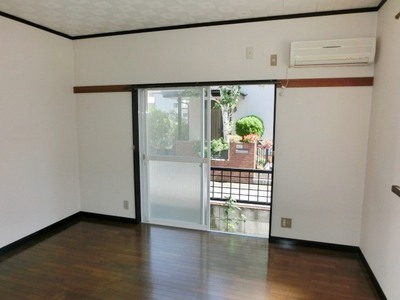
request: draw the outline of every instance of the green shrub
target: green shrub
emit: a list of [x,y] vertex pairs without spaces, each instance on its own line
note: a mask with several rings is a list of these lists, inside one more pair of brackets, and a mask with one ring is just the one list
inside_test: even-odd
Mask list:
[[241,136],[244,137],[251,134],[254,134],[260,137],[263,135],[264,131],[264,125],[262,119],[256,116],[252,115],[250,115],[237,120],[235,125],[236,127],[236,133]]
[[221,152],[229,149],[229,144],[224,142],[223,138],[219,138],[221,139],[215,139],[211,141],[211,157],[214,158],[218,158],[221,153]]

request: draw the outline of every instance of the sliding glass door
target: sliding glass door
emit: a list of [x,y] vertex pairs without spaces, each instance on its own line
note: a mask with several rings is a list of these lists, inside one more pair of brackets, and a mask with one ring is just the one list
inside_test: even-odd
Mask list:
[[142,156],[142,187],[143,221],[148,223],[176,226],[190,228],[207,229],[208,219],[208,178],[209,170],[207,156],[207,151],[205,146],[207,139],[206,120],[209,119],[207,107],[209,107],[206,95],[210,95],[206,88],[196,87],[188,87],[184,88],[152,89],[141,90],[140,96]]

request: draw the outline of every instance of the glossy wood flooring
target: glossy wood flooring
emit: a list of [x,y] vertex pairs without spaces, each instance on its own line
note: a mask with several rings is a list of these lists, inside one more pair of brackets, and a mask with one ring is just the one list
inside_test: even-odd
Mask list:
[[51,236],[0,257],[0,299],[112,299],[252,299],[316,299],[320,300],[339,299],[379,299],[372,286],[356,254],[306,248],[287,248],[271,244],[264,239],[146,225],[119,224],[110,222],[103,224],[86,221],[80,221]]

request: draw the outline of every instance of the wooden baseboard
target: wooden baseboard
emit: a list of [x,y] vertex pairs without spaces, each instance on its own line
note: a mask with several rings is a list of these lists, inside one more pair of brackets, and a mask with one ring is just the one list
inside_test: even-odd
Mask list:
[[27,248],[55,234],[67,228],[72,225],[77,223],[80,219],[80,212],[78,212],[46,227],[31,234],[16,241],[1,248],[0,249],[0,257],[12,251],[17,249],[22,250]]
[[281,245],[285,247],[297,247],[295,246],[309,247],[321,249],[333,250],[345,252],[353,253],[357,254],[369,277],[380,299],[385,300],[387,299],[381,287],[374,274],[362,252],[360,248],[355,246],[351,246],[345,245],[335,244],[319,242],[302,240],[278,237],[274,236],[270,236],[268,242]]
[[365,257],[360,248],[359,249],[359,253],[358,251],[359,257],[369,276],[381,300],[387,300],[387,298],[382,289],[375,275],[369,265]]
[[72,225],[82,221],[104,222],[109,221],[124,223],[129,223],[136,224],[141,223],[134,219],[93,213],[85,212],[81,211],[63,219],[31,234],[1,248],[0,249],[0,261],[2,260],[1,256],[5,256],[5,255],[14,251],[21,251],[32,246],[37,243],[52,236],[53,235],[58,233]]
[[105,221],[110,221],[124,223],[138,224],[140,223],[137,219],[133,218],[122,217],[109,215],[94,213],[81,211],[79,216],[81,221],[94,221],[98,222]]
[[270,236],[269,238],[269,242],[271,243],[283,245],[288,247],[293,246],[313,247],[314,248],[333,250],[340,251],[344,252],[359,253],[359,248],[360,247],[337,244],[319,242],[303,240],[294,239],[278,237],[274,236]]

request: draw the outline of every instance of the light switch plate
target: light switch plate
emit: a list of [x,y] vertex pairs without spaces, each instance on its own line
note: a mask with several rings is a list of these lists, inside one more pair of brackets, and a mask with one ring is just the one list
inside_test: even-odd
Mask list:
[[272,54],[270,57],[270,66],[277,66],[277,54]]

